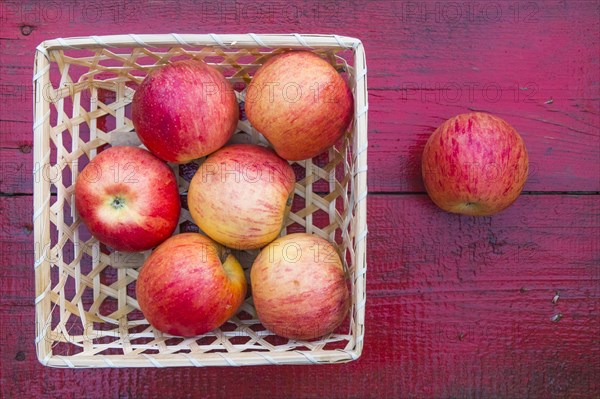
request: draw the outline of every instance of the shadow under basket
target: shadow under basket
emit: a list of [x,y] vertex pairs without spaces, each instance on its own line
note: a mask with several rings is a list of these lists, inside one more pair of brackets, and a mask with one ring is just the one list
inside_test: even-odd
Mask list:
[[[358,359],[363,348],[366,274],[366,246],[367,94],[365,54],[360,40],[342,36],[285,34],[269,35],[162,34],[101,36],[48,40],[37,46],[34,73],[34,219],[36,306],[36,350],[41,364],[55,367],[152,367],[338,363]],[[271,56],[292,49],[310,49],[330,62],[349,83],[355,98],[355,115],[349,130],[332,148],[315,158],[291,163],[297,176],[293,206],[281,235],[296,232],[313,233],[333,243],[341,257],[349,279],[352,300],[346,321],[332,333],[317,340],[299,341],[282,338],[265,329],[258,320],[250,295],[236,315],[220,328],[206,334],[191,338],[173,337],[153,329],[140,310],[135,295],[135,285],[139,269],[149,252],[129,254],[112,251],[92,237],[77,215],[74,206],[74,183],[78,175],[94,156],[110,145],[140,145],[131,120],[131,103],[135,90],[149,71],[177,60],[197,58],[219,69],[233,85],[242,113],[232,141],[268,145],[264,137],[250,125],[243,113],[245,90],[256,70]],[[185,165],[171,165],[178,179],[182,202],[181,218],[177,232],[197,231],[186,205],[186,188],[201,159]],[[257,251],[248,251],[238,253],[247,274]]]

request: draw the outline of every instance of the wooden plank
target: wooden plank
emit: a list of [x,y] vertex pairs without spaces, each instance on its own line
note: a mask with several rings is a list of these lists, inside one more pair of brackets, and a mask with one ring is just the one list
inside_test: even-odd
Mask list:
[[[572,90],[580,92],[584,98],[597,97],[598,82],[592,77],[598,57],[593,47],[598,41],[598,32],[581,28],[597,24],[597,6],[594,1],[565,2],[558,0],[543,2],[515,2],[503,0],[489,4],[481,3],[435,2],[342,1],[326,3],[315,0],[307,0],[292,4],[279,0],[263,3],[172,2],[167,5],[152,3],[146,5],[110,0],[97,4],[74,3],[64,4],[30,0],[19,3],[5,3],[1,10],[3,23],[0,32],[9,62],[5,63],[12,72],[32,67],[32,51],[39,42],[49,38],[119,33],[127,26],[127,31],[139,33],[155,33],[158,23],[165,31],[194,32],[220,32],[245,33],[251,28],[257,33],[285,32],[328,32],[360,38],[365,43],[368,59],[379,68],[370,68],[369,79],[370,87],[400,89],[398,83],[421,82],[424,77],[430,82],[446,83],[455,79],[459,82],[504,83],[526,86],[529,81],[537,84],[537,90],[549,88],[560,89],[563,94]],[[461,39],[471,39],[467,48],[463,47]],[[573,45],[555,47],[558,42]],[[523,93],[524,97],[531,98],[533,93]],[[511,68],[505,68],[509,60]]]
[[448,214],[437,209],[425,195],[370,195],[368,202],[368,292],[365,349],[360,361],[347,364],[318,367],[266,367],[194,369],[94,370],[80,371],[44,369],[35,360],[33,303],[31,236],[25,224],[31,213],[30,196],[0,198],[3,252],[0,272],[3,276],[0,309],[3,333],[0,337],[3,397],[52,395],[58,397],[159,397],[187,396],[191,391],[206,397],[315,397],[334,388],[336,397],[588,397],[599,391],[600,357],[597,334],[600,327],[600,248],[597,238],[600,234],[600,203],[597,196],[541,195],[522,196],[513,206],[495,217],[475,218]]
[[[403,93],[391,91],[378,91],[370,95],[371,127],[369,133],[368,173],[369,189],[376,192],[423,192],[420,162],[422,151],[428,137],[444,119],[453,115],[454,109],[443,104],[434,104],[424,107],[420,101],[402,101]],[[530,174],[524,191],[600,191],[600,170],[597,166],[600,159],[600,136],[595,129],[595,122],[586,125],[560,113],[541,111],[524,116],[511,114],[511,110],[506,106],[504,111],[495,113],[510,122],[524,137],[530,157]],[[2,125],[8,130],[2,130],[3,143],[0,147],[1,170],[0,193],[32,193],[34,164],[31,158],[31,123],[10,122]],[[399,106],[403,107],[401,120],[397,119]],[[578,103],[574,101],[569,107],[577,109]],[[464,110],[475,109],[465,104]]]
[[[262,21],[258,26],[251,26],[256,32],[289,31],[316,32],[329,31],[361,38],[365,44],[369,67],[370,111],[369,188],[377,192],[423,192],[419,164],[422,148],[428,136],[444,119],[469,110],[482,110],[495,113],[512,123],[524,137],[530,153],[532,173],[525,190],[538,191],[600,191],[600,171],[597,166],[600,159],[600,88],[596,73],[600,67],[600,56],[596,50],[600,39],[597,27],[597,10],[594,2],[516,2],[504,1],[489,3],[429,2],[362,2],[346,1],[331,3],[307,1],[291,5],[275,0],[259,10],[255,5],[240,3],[183,2],[167,7],[150,4],[138,13],[140,6],[113,0],[98,4],[64,4],[39,2],[3,3],[0,36],[4,50],[0,72],[0,98],[5,102],[0,115],[0,148],[18,149],[31,143],[32,61],[35,46],[46,38],[100,34],[117,33],[126,22],[129,32],[148,33],[159,25],[170,31],[197,31],[200,19],[203,31],[222,31],[223,23],[237,21],[226,26],[234,34],[248,31],[242,19]],[[1,153],[6,168],[31,168],[31,163],[20,164],[20,153]],[[25,183],[4,183],[2,193],[31,192]],[[196,19],[179,17],[193,12]],[[459,44],[466,40],[470,43],[468,49]],[[369,15],[358,23],[358,15]]]
[[[593,276],[599,277],[600,245],[597,238],[600,224],[600,203],[597,196],[562,196],[522,195],[511,207],[492,217],[469,217],[447,213],[438,208],[425,196],[370,196],[369,213],[370,253],[377,270],[370,269],[371,295],[380,291],[372,291],[380,284],[388,290],[391,284],[397,284],[403,291],[421,288],[423,283],[438,287],[457,285],[466,290],[475,285],[479,289],[502,289],[519,283],[518,289],[538,288],[538,284],[556,286],[559,291],[561,283]],[[394,292],[380,294],[394,296]]]
[[[600,135],[594,121],[577,121],[571,116],[542,109],[534,103],[524,107],[530,114],[513,114],[510,105],[503,105],[502,111],[495,113],[510,122],[524,137],[530,157],[530,175],[525,187],[525,191],[600,191],[600,170],[597,166],[600,160]],[[393,91],[377,91],[370,94],[370,110],[371,127],[369,133],[369,187],[372,192],[423,192],[420,163],[423,148],[428,137],[445,118],[452,116],[456,109],[445,104],[424,105],[420,100],[402,100],[406,93]],[[31,193],[34,166],[31,157],[32,129],[30,123],[5,122],[0,125],[2,141],[0,146],[1,172],[0,193]],[[574,99],[569,106],[574,111],[580,104]],[[402,120],[398,119],[398,107],[402,107]],[[464,103],[464,110],[475,109]]]
[[[478,108],[463,100],[459,105],[443,103],[428,103],[416,93],[402,91],[385,90],[370,92],[371,126],[369,132],[369,162],[370,166],[369,185],[372,191],[401,192],[424,191],[420,175],[420,157],[427,138],[441,122],[456,113],[471,110],[481,110],[493,112],[510,122],[524,137],[530,157],[531,173],[525,190],[538,191],[600,191],[600,169],[596,167],[600,158],[600,136],[597,129],[600,125],[600,114],[591,114],[578,110],[585,109],[586,99],[567,99],[565,112],[550,109],[548,105],[543,107],[536,103],[519,104],[520,112],[516,114],[514,104],[500,103],[494,108],[488,107]],[[32,123],[27,121],[0,120],[0,152],[3,171],[17,170],[28,179],[32,178],[33,163],[21,155],[31,153],[32,137]],[[28,181],[6,182],[0,191],[10,193],[31,192],[32,182]],[[398,118],[400,107],[402,118]],[[21,110],[24,104],[17,104]]]

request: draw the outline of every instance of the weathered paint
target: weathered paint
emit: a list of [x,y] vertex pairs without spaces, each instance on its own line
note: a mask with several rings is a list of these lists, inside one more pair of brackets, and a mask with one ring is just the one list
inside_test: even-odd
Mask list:
[[[599,152],[598,1],[503,1],[490,2],[400,1],[282,2],[129,2],[111,1],[64,4],[36,1],[0,3],[1,78],[0,139],[0,210],[0,324],[0,397],[118,398],[223,397],[311,398],[316,397],[500,397],[598,397],[600,393],[600,268],[600,208],[597,194],[600,189]],[[365,348],[360,360],[348,364],[327,366],[116,370],[65,370],[44,368],[37,362],[33,342],[35,337],[32,224],[31,83],[34,48],[42,40],[59,37],[121,33],[152,33],[159,32],[330,32],[362,38],[367,52],[369,93],[369,189],[386,194],[369,196],[368,283]],[[429,135],[444,119],[469,110],[494,112],[515,127],[527,144],[531,168],[525,191],[540,195],[523,195],[506,211],[489,219],[446,214],[435,207],[423,193],[420,171],[421,151]],[[558,290],[561,299],[552,304]]]

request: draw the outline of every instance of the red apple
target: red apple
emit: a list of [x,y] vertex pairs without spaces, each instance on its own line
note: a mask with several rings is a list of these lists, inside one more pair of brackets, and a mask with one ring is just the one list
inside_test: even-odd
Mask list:
[[317,236],[304,233],[294,233],[277,239],[263,249],[253,263],[250,276],[254,303],[259,319],[264,326],[278,335],[288,338],[306,340],[321,337],[331,332],[342,323],[348,312],[350,300],[346,277],[341,260],[333,246],[327,241]]
[[446,211],[468,215],[482,216],[495,214],[510,206],[516,199],[522,190],[528,174],[528,156],[524,142],[515,129],[501,118],[485,113],[475,112],[456,116],[446,121],[433,132],[425,146],[422,159],[422,171],[425,187],[433,202]]
[[133,96],[132,118],[137,134],[144,145],[157,156],[168,162],[183,163],[208,155],[221,147],[230,139],[236,128],[239,116],[239,108],[235,94],[230,84],[219,71],[198,60],[177,61],[152,71],[143,81]]
[[353,117],[353,95],[346,82],[333,66],[317,55],[309,51],[292,51],[272,57],[256,72],[247,90],[245,101],[245,112],[250,123],[267,138],[280,156],[288,160],[300,160],[314,157],[331,147],[343,134],[348,127]]
[[196,233],[183,233],[170,238],[155,249],[143,265],[136,284],[136,296],[141,310],[150,324],[156,329],[169,334],[180,336],[193,336],[203,334],[220,326],[233,316],[244,301],[247,285],[243,270],[236,258],[223,247],[203,235]]
[[271,150],[261,146],[246,144],[236,144],[227,146],[210,155],[200,167],[191,181],[188,192],[188,204],[191,215],[196,224],[212,239],[231,248],[242,249],[254,249],[262,247],[278,236],[289,212],[295,184],[295,175],[291,166]]
[[133,252],[151,249],[169,237],[175,229],[179,220],[180,204],[177,181],[173,172],[168,165],[147,151],[137,147],[119,146],[108,148],[94,157],[78,176],[75,187],[75,205],[80,217],[93,236],[116,250]]

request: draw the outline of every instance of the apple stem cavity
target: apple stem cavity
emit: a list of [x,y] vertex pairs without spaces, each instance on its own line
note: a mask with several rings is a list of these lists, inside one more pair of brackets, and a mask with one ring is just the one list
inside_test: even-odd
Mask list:
[[125,205],[125,200],[121,197],[115,197],[111,203],[111,206],[116,209],[120,209],[124,207]]
[[219,251],[219,258],[222,264],[224,264],[231,253],[231,252],[229,249],[225,248],[223,250]]
[[225,260],[222,262],[222,266],[226,274],[229,278],[232,283],[237,284],[241,286],[245,286],[246,282],[244,272],[242,267],[240,263],[230,251],[225,251],[227,252]]

